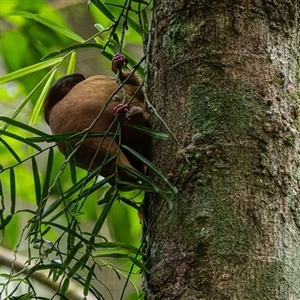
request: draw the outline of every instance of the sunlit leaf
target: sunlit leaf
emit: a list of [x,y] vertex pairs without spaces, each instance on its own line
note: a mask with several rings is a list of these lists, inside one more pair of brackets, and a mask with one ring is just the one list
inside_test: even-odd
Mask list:
[[23,129],[27,131],[38,135],[42,137],[44,137],[49,136],[49,135],[35,128],[21,122],[14,120],[14,119],[3,116],[0,116],[0,121],[2,121],[9,124],[21,129]]
[[10,211],[12,216],[15,212],[16,196],[16,183],[14,169],[12,168],[10,168],[10,193],[11,203],[11,207]]
[[40,151],[41,149],[40,147],[29,141],[27,139],[15,134],[14,133],[3,130],[0,130],[0,135],[4,135],[9,137],[15,140],[17,140],[26,144]]
[[[127,20],[128,24],[130,27],[131,28],[135,31],[140,35],[142,35],[142,30],[141,26],[130,17],[128,15]],[[144,32],[145,35],[148,32]]]
[[91,0],[91,1],[103,14],[104,15],[110,20],[114,22],[115,22],[115,18],[114,16],[111,12],[101,0]]
[[0,194],[1,206],[4,211],[5,208],[4,201],[4,197],[2,183],[1,178],[0,181]]
[[98,23],[97,23],[93,25],[95,26],[94,27],[100,32],[104,32],[103,31],[107,30],[102,24]]
[[74,73],[76,64],[76,53],[74,50],[71,54],[70,59],[69,57],[69,62],[67,70],[67,74],[71,74]]
[[4,84],[5,83],[19,78],[24,76],[51,66],[56,65],[58,66],[63,60],[65,58],[53,58],[27,67],[17,70],[6,75],[0,77],[0,84]]
[[18,162],[21,162],[21,159],[11,146],[3,139],[0,136],[0,141],[7,149]]
[[50,75],[35,105],[29,122],[31,125],[35,123],[37,119],[43,105],[48,92],[52,82],[54,76],[56,71],[54,68]]

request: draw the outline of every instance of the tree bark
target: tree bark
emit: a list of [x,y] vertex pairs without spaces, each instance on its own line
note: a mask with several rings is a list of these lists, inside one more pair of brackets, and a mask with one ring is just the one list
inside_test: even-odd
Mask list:
[[[300,4],[298,0],[195,0],[157,1],[152,34],[151,60],[152,64],[149,96],[157,110],[177,137],[182,146],[180,150],[173,140],[166,142],[154,142],[153,162],[178,185],[179,192],[174,199],[172,210],[163,209],[155,220],[149,235],[148,267],[150,271],[144,283],[147,300],[164,299],[300,299],[300,209],[299,198],[300,162],[299,157],[299,65]],[[162,200],[153,195],[147,204],[148,224],[154,219]],[[163,130],[163,126],[154,120],[154,128]],[[185,164],[184,155],[188,158],[189,164]]]

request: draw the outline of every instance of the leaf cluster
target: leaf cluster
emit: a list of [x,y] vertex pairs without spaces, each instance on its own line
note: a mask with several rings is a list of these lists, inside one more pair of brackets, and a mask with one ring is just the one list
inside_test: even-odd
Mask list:
[[[131,273],[140,270],[148,272],[143,260],[144,254],[139,247],[135,247],[127,243],[109,241],[102,233],[105,228],[105,221],[116,202],[132,208],[142,215],[140,207],[145,193],[158,193],[171,209],[172,199],[177,190],[164,174],[151,162],[126,145],[119,145],[147,167],[151,177],[122,165],[118,165],[134,175],[140,180],[136,183],[119,181],[118,171],[106,178],[99,179],[100,170],[110,161],[104,161],[102,165],[79,178],[75,165],[74,154],[86,138],[113,136],[115,140],[120,140],[120,129],[116,133],[106,132],[90,132],[91,127],[80,133],[51,135],[33,126],[37,122],[46,96],[56,74],[62,66],[66,64],[67,74],[73,73],[76,66],[77,51],[88,48],[97,48],[106,58],[111,59],[114,53],[121,52],[127,56],[131,67],[142,74],[148,66],[143,67],[142,62],[147,60],[147,51],[141,61],[137,61],[123,50],[128,29],[133,30],[141,40],[147,40],[149,31],[148,10],[150,2],[141,0],[126,0],[119,4],[114,1],[91,0],[87,3],[92,15],[102,18],[103,22],[95,24],[96,34],[86,40],[70,29],[44,16],[28,11],[16,11],[9,13],[8,17],[19,17],[44,26],[51,32],[70,40],[74,43],[43,56],[42,61],[20,68],[0,77],[0,84],[16,81],[43,71],[43,76],[9,116],[0,116],[0,141],[2,150],[9,159],[0,163],[0,230],[5,231],[18,215],[26,213],[28,221],[22,233],[15,251],[24,239],[28,244],[28,262],[22,271],[1,275],[8,278],[1,291],[6,292],[8,298],[12,297],[19,286],[24,284],[28,286],[28,293],[23,295],[23,299],[40,298],[29,278],[33,273],[48,270],[53,282],[60,282],[56,294],[65,300],[70,287],[70,280],[75,281],[83,286],[83,294],[85,298],[90,292],[98,299],[104,299],[103,293],[98,290],[97,284],[106,285],[97,278],[97,273],[106,267],[114,271],[119,278],[123,276],[130,280]],[[30,208],[19,208],[19,186],[23,183],[17,169],[24,166],[32,172],[32,188],[34,192],[34,199]],[[87,202],[102,190],[102,196],[98,203],[101,208],[92,228],[85,230],[81,226]],[[58,168],[54,149],[60,142],[68,143],[73,140],[77,141],[76,149],[68,148],[68,155]],[[154,138],[167,139],[167,134],[135,125],[126,124],[134,130],[140,131]],[[34,95],[36,97],[28,124],[18,120]],[[125,259],[132,264],[132,268],[126,270],[112,262],[109,258]],[[69,169],[70,183],[66,188],[63,176]],[[13,292],[8,292],[8,283],[14,281],[18,282]],[[112,186],[107,185],[113,177],[116,184]],[[9,186],[9,193],[5,193],[3,186]],[[9,209],[6,207],[6,199],[9,203]],[[25,277],[21,276],[27,269]],[[125,286],[121,298],[124,296]],[[41,165],[41,161],[47,162]]]

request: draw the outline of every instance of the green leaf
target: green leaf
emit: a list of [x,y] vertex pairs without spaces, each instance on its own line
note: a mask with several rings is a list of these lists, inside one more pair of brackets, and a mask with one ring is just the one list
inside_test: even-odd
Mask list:
[[[63,264],[64,269],[68,269],[67,268],[71,262],[75,259],[75,257],[78,253],[79,249],[82,248],[82,241],[79,241],[76,246],[74,246],[68,254],[66,259]],[[82,256],[80,260],[76,262],[76,263],[71,269],[68,273],[68,277],[71,278],[72,278],[80,267],[86,262],[87,258],[89,255],[87,252],[86,254]],[[83,258],[83,263],[82,261]],[[72,233],[71,234],[72,236]]]
[[63,53],[73,51],[78,49],[91,48],[95,48],[103,50],[102,49],[104,48],[103,45],[96,43],[86,43],[82,44],[78,44],[70,46],[67,47],[61,50],[53,52],[42,57],[41,60],[43,60],[54,57]]
[[4,211],[5,208],[4,201],[4,197],[2,183],[1,178],[0,181],[0,194],[1,206]]
[[3,130],[0,129],[0,135],[4,135],[9,137],[15,140],[17,140],[34,148],[38,150],[39,151],[41,151],[41,148],[33,143],[27,140],[27,139],[10,132]]
[[55,31],[60,33],[66,36],[71,39],[81,43],[84,43],[85,41],[82,37],[77,34],[69,29],[56,24],[50,20],[47,19],[36,14],[34,14],[22,11],[15,11],[17,12],[12,12],[7,15],[10,16],[18,16],[36,20],[38,22],[50,28]]
[[[77,181],[76,165],[74,156],[73,154],[69,161],[69,165],[71,174],[71,178],[73,185],[75,185]],[[70,143],[68,142],[66,142],[66,149],[67,157],[71,154],[73,150]]]
[[21,160],[21,159],[11,146],[4,140],[0,137],[0,141],[7,149],[20,164]]
[[98,31],[102,33],[103,32],[107,30],[107,28],[106,28],[101,24],[100,23],[96,23],[95,25],[94,23],[94,26]]
[[75,231],[72,230],[68,227],[61,225],[56,222],[43,222],[43,224],[52,226],[57,228],[64,232],[66,232],[73,235],[79,239],[81,243],[82,242],[86,244],[89,244],[89,241],[84,238],[79,234]]
[[91,281],[93,277],[97,277],[94,274],[95,264],[93,264],[90,269],[86,278],[84,286],[84,293],[83,291],[84,296],[87,296],[89,292],[90,286]]
[[92,254],[94,258],[105,257],[124,258],[128,258],[128,251],[126,249],[120,248],[116,248],[118,249],[110,249],[98,251]]
[[12,168],[10,168],[10,189],[11,203],[11,207],[10,211],[12,216],[15,212],[16,196],[16,185],[14,169]]
[[0,84],[3,84],[13,80],[17,79],[21,77],[43,69],[54,65],[58,65],[56,67],[62,62],[64,58],[54,58],[46,61],[41,62],[24,68],[17,70],[6,75],[0,77]]
[[73,133],[57,134],[49,135],[42,137],[34,137],[26,138],[27,141],[36,143],[40,143],[49,142],[47,143],[53,142],[58,143],[63,141],[78,140],[84,137],[86,138],[97,137],[115,136],[115,133],[97,132],[91,132],[87,133],[83,132],[78,132],[80,133]]
[[122,124],[135,130],[143,133],[152,137],[157,138],[163,140],[167,140],[169,139],[169,135],[165,133],[158,131],[155,130],[147,127],[141,126],[134,124],[126,122]]
[[18,121],[15,120],[11,118],[3,116],[0,116],[0,121],[2,121],[9,124],[21,129],[23,129],[27,131],[43,137],[49,136],[49,135],[35,128]]
[[144,183],[148,184],[151,189],[152,192],[159,193],[160,189],[154,182],[143,174],[139,172],[134,169],[124,165],[120,164],[117,165],[119,166],[127,171],[131,173],[141,180]]
[[96,248],[115,248],[113,249],[119,248],[126,249],[127,252],[130,252],[135,254],[139,253],[141,256],[142,254],[139,250],[139,249],[131,245],[125,243],[115,242],[102,242],[100,243],[96,243],[94,244]]
[[69,278],[72,278],[77,272],[80,268],[84,268],[85,264],[89,258],[91,254],[87,253],[83,255],[74,265],[70,270],[68,273]]
[[32,166],[33,176],[34,180],[35,190],[35,194],[37,206],[39,207],[41,199],[41,189],[40,178],[37,163],[35,157],[33,157],[31,158]]
[[49,190],[51,178],[53,166],[53,162],[54,156],[52,147],[51,149],[50,147],[49,151],[47,163],[47,165],[45,177],[44,183],[43,187],[42,198],[43,199],[47,197],[49,192],[50,192]]
[[146,10],[143,10],[142,12],[143,28],[145,33],[147,33],[149,29],[149,25],[148,18]]
[[[12,114],[10,118],[13,119],[22,111],[25,106],[29,101],[31,98],[34,93],[35,95],[35,93],[48,77],[52,71],[52,70],[46,74],[34,88],[27,96],[18,106]],[[9,126],[8,123],[0,128],[4,130]]]
[[48,92],[54,76],[56,72],[57,68],[53,69],[40,95],[35,105],[29,122],[30,124],[34,124],[35,123],[42,108],[43,104]]
[[129,256],[128,258],[138,267],[142,270],[147,273],[149,273],[149,271],[145,265],[137,259],[133,257]]
[[106,192],[106,195],[108,199],[108,201],[100,215],[92,231],[93,234],[98,234],[103,225],[106,218],[116,198],[117,194],[117,192],[115,188],[113,187]]
[[143,0],[132,0],[130,1],[142,4],[149,5],[151,1],[147,2]]
[[144,164],[156,175],[164,182],[166,183],[173,192],[175,194],[178,192],[177,189],[159,169],[152,163],[144,157],[137,152],[131,148],[125,145],[121,145],[121,147],[123,147],[125,149],[140,161]]
[[110,20],[114,22],[116,21],[114,16],[106,6],[107,5],[103,4],[101,0],[91,0],[91,1],[105,16]]
[[[141,36],[142,34],[142,29],[140,25],[131,18],[132,17],[127,16],[127,21],[129,26]],[[148,32],[144,32],[145,35]]]
[[[132,201],[124,197],[120,197],[119,199],[126,204],[131,207],[135,209],[139,212],[140,210],[140,206],[135,203]],[[151,191],[152,190],[148,191],[151,192]]]
[[75,70],[76,62],[76,53],[74,50],[71,54],[69,61],[68,67],[67,70],[67,74],[73,74]]
[[63,281],[63,283],[61,287],[60,292],[62,295],[66,295],[67,292],[69,287],[70,280],[67,276]]

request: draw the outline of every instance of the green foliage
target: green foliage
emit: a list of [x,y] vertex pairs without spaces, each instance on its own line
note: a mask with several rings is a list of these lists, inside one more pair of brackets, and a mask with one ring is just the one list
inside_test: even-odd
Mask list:
[[[18,252],[21,245],[27,242],[28,262],[23,266],[28,268],[26,274],[11,271],[10,275],[0,274],[8,281],[1,287],[7,298],[12,298],[20,286],[27,285],[28,291],[18,298],[30,299],[38,297],[36,289],[31,283],[31,278],[36,272],[46,270],[54,283],[58,283],[56,294],[66,300],[73,280],[81,285],[83,295],[93,294],[97,299],[104,299],[103,289],[109,289],[97,274],[104,268],[109,268],[117,274],[118,278],[125,277],[126,282],[120,299],[123,299],[128,280],[134,284],[130,276],[140,271],[149,272],[143,262],[143,254],[137,237],[140,233],[138,214],[145,192],[159,193],[171,209],[173,195],[178,191],[161,171],[149,161],[125,145],[120,145],[149,168],[153,178],[148,177],[123,165],[118,165],[140,178],[140,183],[121,182],[118,177],[118,172],[104,179],[99,179],[98,175],[107,162],[87,174],[83,171],[75,168],[74,154],[85,138],[93,136],[103,137],[111,135],[118,139],[120,132],[90,132],[92,125],[83,132],[72,134],[64,134],[52,135],[37,127],[43,103],[54,78],[63,73],[73,73],[76,65],[77,52],[83,49],[94,48],[110,60],[115,52],[121,52],[129,58],[129,65],[142,74],[147,66],[148,52],[139,62],[123,50],[126,41],[132,38],[140,43],[148,37],[149,25],[147,9],[151,2],[139,0],[111,1],[91,0],[88,7],[96,21],[95,28],[97,32],[86,40],[66,26],[59,14],[41,1],[37,1],[30,8],[21,0],[13,5],[8,3],[3,7],[7,14],[2,18],[11,25],[11,29],[1,32],[2,41],[0,47],[0,51],[8,73],[0,77],[0,84],[5,84],[6,89],[1,88],[0,92],[9,98],[8,86],[13,83],[14,90],[13,97],[27,95],[11,105],[11,109],[0,118],[0,228],[5,234],[0,236],[4,245]],[[68,154],[65,159],[54,150],[59,143],[74,140],[78,140],[76,149],[68,148]],[[154,138],[167,139],[168,135],[154,130],[132,125],[127,125]],[[107,218],[117,240],[116,242],[109,241],[107,230]],[[16,230],[21,218],[28,220],[23,229]],[[118,233],[118,228],[129,231],[127,240]],[[11,282],[16,282],[16,288],[10,293],[8,287]],[[113,178],[117,184],[111,186],[107,183]],[[20,53],[27,53],[25,59]],[[0,107],[5,107],[4,103],[0,103]],[[119,213],[122,206],[123,214]],[[146,60],[146,66],[141,65]]]

